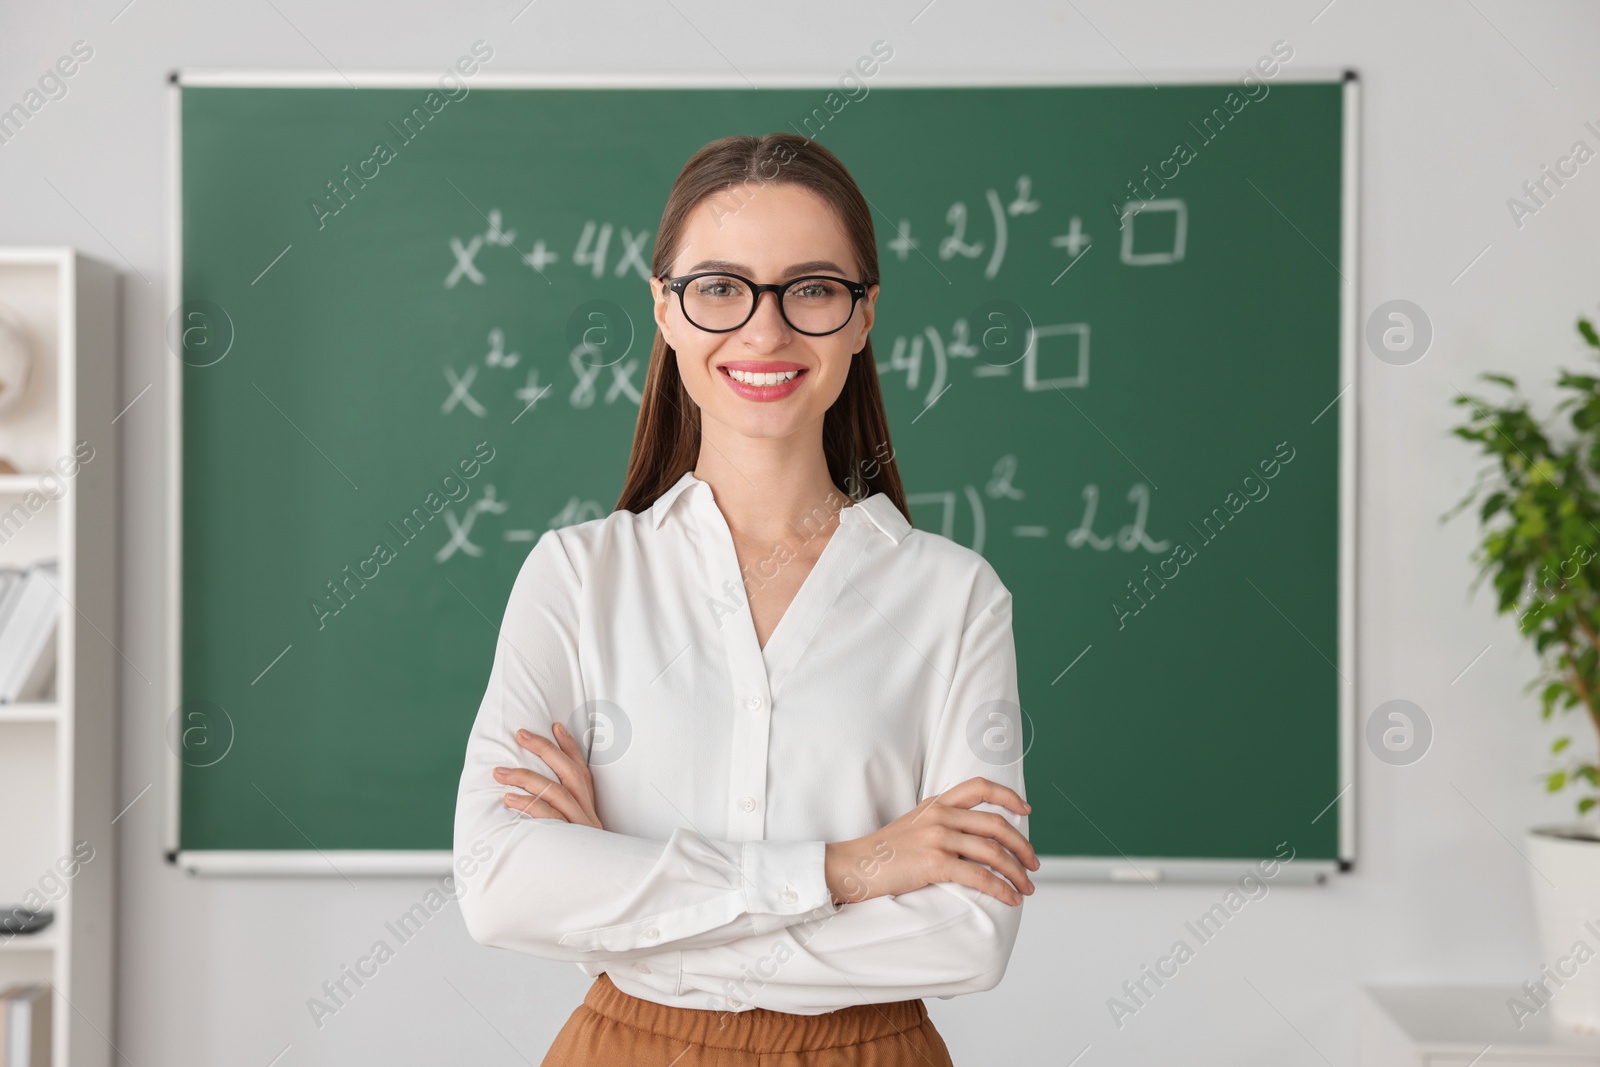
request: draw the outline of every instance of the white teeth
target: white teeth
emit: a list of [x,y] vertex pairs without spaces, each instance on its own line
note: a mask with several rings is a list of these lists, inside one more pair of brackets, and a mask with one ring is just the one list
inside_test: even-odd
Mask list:
[[793,371],[769,373],[757,373],[744,371],[726,367],[726,372],[729,376],[742,383],[760,386],[771,386],[788,382],[798,376],[799,371]]

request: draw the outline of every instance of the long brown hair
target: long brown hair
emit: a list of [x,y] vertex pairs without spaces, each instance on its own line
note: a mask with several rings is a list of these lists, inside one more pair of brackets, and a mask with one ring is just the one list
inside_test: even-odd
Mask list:
[[[735,206],[744,189],[788,182],[819,193],[836,210],[868,287],[880,281],[874,230],[868,204],[842,162],[824,146],[796,134],[779,132],[760,136],[734,135],[711,141],[696,152],[683,167],[667,198],[655,245],[651,272],[657,277],[667,276],[678,251],[684,225],[691,212],[707,197],[725,193]],[[617,507],[641,513],[696,464],[701,442],[701,413],[682,383],[673,349],[656,330],[625,481]],[[870,338],[854,356],[840,396],[825,414],[822,441],[831,480],[856,499],[883,491],[910,522],[910,516],[896,465]]]

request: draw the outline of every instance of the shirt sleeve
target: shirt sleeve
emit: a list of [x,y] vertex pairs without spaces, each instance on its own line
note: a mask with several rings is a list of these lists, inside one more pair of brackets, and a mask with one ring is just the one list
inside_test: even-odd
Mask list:
[[[680,992],[700,991],[710,995],[708,1007],[738,1010],[748,1006],[801,1014],[818,1014],[846,1006],[934,996],[945,998],[994,988],[1004,975],[1020,924],[1022,905],[1011,905],[958,882],[932,884],[908,893],[846,903],[831,914],[806,917],[781,930],[661,956],[654,969],[680,975]],[[927,757],[921,794],[924,799],[974,776],[1009,786],[1025,797],[1021,719],[1011,615],[1012,597],[993,577],[979,587],[1001,590],[996,598],[977,597],[978,611],[968,615],[951,686]],[[997,812],[1027,837],[1027,818],[995,804],[981,803],[972,810]]]
[[471,936],[480,943],[569,962],[616,960],[665,950],[708,946],[780,929],[802,914],[836,912],[825,881],[824,841],[725,841],[677,828],[666,841],[639,838],[554,819],[534,818],[505,807],[501,797],[517,790],[494,779],[495,766],[522,766],[556,780],[548,764],[514,742],[518,726],[551,738],[553,722],[560,721],[578,738],[587,726],[578,717],[586,697],[578,657],[578,608],[582,585],[556,530],[542,534],[519,570],[508,600],[487,686],[467,743],[454,820],[453,855],[463,919]]

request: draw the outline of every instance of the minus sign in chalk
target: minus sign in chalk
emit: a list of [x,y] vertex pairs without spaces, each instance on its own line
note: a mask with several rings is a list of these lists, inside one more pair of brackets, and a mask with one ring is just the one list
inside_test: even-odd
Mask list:
[[1110,871],[1110,879],[1115,882],[1148,881],[1160,881],[1164,878],[1160,868],[1148,868],[1142,869],[1131,867],[1113,867]]

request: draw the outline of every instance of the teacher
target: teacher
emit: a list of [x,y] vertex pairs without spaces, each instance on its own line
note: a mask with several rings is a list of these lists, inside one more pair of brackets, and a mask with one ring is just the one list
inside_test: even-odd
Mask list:
[[687,161],[666,199],[649,281],[657,328],[621,500],[610,516],[544,532],[524,560],[509,596],[484,696],[468,739],[453,828],[462,917],[477,942],[576,964],[596,979],[547,1052],[546,1065],[762,1065],[925,1067],[952,1063],[921,998],[988,991],[1003,977],[1039,860],[1028,841],[1011,594],[982,555],[911,524],[868,338],[881,285],[870,207],[842,162],[815,141],[781,133],[716,139]]

